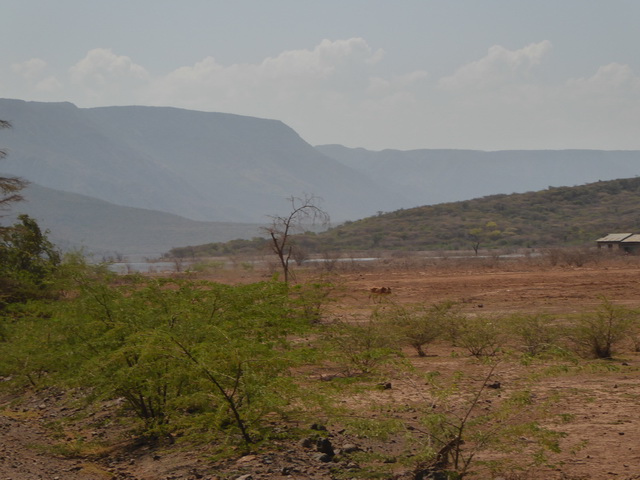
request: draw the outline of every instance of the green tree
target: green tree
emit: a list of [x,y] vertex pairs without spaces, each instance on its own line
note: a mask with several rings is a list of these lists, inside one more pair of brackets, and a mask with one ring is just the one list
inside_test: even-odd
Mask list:
[[0,231],[0,304],[40,297],[47,294],[47,287],[51,286],[52,276],[60,264],[60,256],[54,246],[48,239],[46,233],[42,231],[36,221],[27,215],[20,215],[17,223]]
[[[27,185],[27,182],[17,177],[10,177],[0,176],[0,209],[4,208],[10,204],[10,203],[22,200],[22,196],[18,193]],[[0,129],[10,128],[11,124],[4,120],[0,120]],[[6,150],[0,148],[0,159],[5,158],[7,154]]]
[[480,246],[483,242],[497,239],[503,233],[497,228],[498,226],[494,221],[489,221],[482,227],[477,227],[473,228],[468,231],[468,237],[472,243],[472,247],[477,257],[478,251]]

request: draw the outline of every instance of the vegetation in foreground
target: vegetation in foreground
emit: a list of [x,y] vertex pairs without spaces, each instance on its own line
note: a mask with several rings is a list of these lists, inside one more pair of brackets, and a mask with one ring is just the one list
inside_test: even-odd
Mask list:
[[[470,315],[451,302],[428,305],[396,304],[386,300],[371,304],[369,315],[351,318],[331,313],[330,302],[339,292],[336,278],[292,285],[275,279],[243,285],[213,283],[185,275],[172,278],[117,276],[73,257],[61,262],[40,250],[39,258],[51,267],[40,271],[38,294],[6,298],[1,318],[0,371],[4,387],[19,392],[56,388],[83,398],[87,409],[116,404],[115,417],[136,419],[131,431],[137,440],[154,445],[207,445],[208,454],[227,459],[248,452],[268,452],[299,440],[319,453],[335,478],[426,478],[437,473],[445,478],[489,478],[521,470],[534,471],[550,464],[563,445],[562,423],[554,420],[559,398],[538,398],[532,393],[541,379],[594,365],[590,359],[607,359],[621,351],[635,350],[640,330],[639,312],[603,300],[595,311],[572,316],[526,315]],[[447,345],[461,359],[461,370],[453,372],[416,370],[413,359],[427,357],[434,345]],[[525,372],[508,391],[501,390],[497,377],[518,365]],[[357,446],[342,452],[332,446],[327,431],[338,432]],[[406,396],[400,403],[380,394],[401,384]],[[16,242],[4,246],[11,249],[23,243]],[[83,455],[82,447],[72,454]]]

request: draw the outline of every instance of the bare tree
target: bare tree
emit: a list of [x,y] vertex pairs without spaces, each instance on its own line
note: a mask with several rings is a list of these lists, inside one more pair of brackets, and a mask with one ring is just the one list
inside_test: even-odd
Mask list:
[[318,197],[305,195],[304,198],[294,197],[294,196],[287,198],[291,206],[291,212],[286,216],[271,216],[272,222],[270,226],[264,228],[271,240],[271,249],[278,257],[284,276],[284,282],[288,283],[290,276],[290,269],[289,262],[294,251],[294,245],[290,238],[293,233],[300,233],[307,226],[318,224],[327,225],[329,222],[329,215],[317,205],[320,200]]
[[[22,196],[18,193],[27,185],[27,182],[17,177],[6,177],[0,176],[0,209],[4,208],[10,203],[22,200]],[[4,120],[0,120],[0,129],[11,128],[10,122]],[[7,154],[6,150],[0,149],[0,159],[5,158]]]

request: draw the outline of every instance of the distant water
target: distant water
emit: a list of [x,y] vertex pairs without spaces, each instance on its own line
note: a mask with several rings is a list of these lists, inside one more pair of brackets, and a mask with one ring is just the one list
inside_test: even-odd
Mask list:
[[[173,262],[115,262],[108,265],[110,271],[120,274],[139,273],[155,273],[170,272],[172,273],[176,271],[176,264]],[[187,267],[183,264],[183,268]]]

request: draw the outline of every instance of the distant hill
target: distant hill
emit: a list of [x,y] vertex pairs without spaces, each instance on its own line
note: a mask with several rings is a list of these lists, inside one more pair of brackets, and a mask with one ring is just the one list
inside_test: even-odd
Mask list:
[[[394,150],[372,151],[360,148],[348,148],[338,145],[316,146],[318,151],[365,175],[372,181],[403,194],[409,202],[403,207],[409,207],[472,199],[493,194],[521,193],[540,190],[552,186],[575,186],[598,181],[632,177],[640,175],[640,151],[555,150],[513,151],[436,150],[420,150],[402,151]],[[395,208],[387,208],[382,211],[391,211]]]
[[193,221],[176,215],[163,212],[115,205],[92,197],[49,189],[35,184],[31,184],[23,191],[24,201],[14,204],[10,212],[3,212],[2,225],[12,224],[18,214],[25,213],[35,218],[42,227],[50,230],[50,237],[58,247],[65,249],[84,249],[85,253],[99,256],[130,255],[142,255],[155,258],[175,246],[195,245],[208,242],[223,242],[238,238],[251,238],[260,235],[259,224],[249,224]]
[[[467,201],[455,202],[399,210],[345,223],[322,233],[296,236],[295,242],[309,251],[337,250],[341,251],[378,249],[401,250],[453,250],[470,249],[477,240],[481,248],[510,247],[542,248],[546,247],[580,245],[594,246],[596,239],[612,232],[640,232],[640,177],[597,182],[577,187],[553,187],[542,191],[507,195],[493,195]],[[227,250],[215,245],[203,245],[195,250],[205,255]],[[232,243],[247,251],[251,243],[258,249],[264,241]],[[181,250],[177,249],[172,252],[180,254]]]
[[470,231],[479,229],[480,244],[484,247],[544,247],[578,245],[593,245],[596,239],[610,232],[640,232],[640,177],[598,182],[576,187],[552,187],[541,191],[507,195],[492,195],[468,201],[447,203],[402,210],[347,223],[309,239],[311,243],[337,249],[368,249],[372,248],[417,250],[434,249],[469,249],[474,241]]
[[[329,213],[334,223],[363,219],[368,223],[377,212],[398,212],[425,204],[440,212],[439,205],[496,194],[521,193],[555,187],[579,185],[600,180],[635,177],[640,174],[640,151],[593,151],[589,150],[484,152],[465,150],[370,151],[333,145],[312,147],[281,121],[218,113],[210,113],[162,107],[109,107],[82,109],[68,103],[45,103],[0,99],[0,119],[12,121],[13,129],[0,131],[0,146],[10,153],[0,164],[0,175],[19,175],[36,184],[27,196],[30,202],[24,205],[63,243],[87,246],[91,251],[152,253],[180,246],[255,236],[256,224],[268,224],[268,215],[286,213],[290,196],[316,195],[324,199],[320,206]],[[377,232],[373,238],[365,229],[362,239],[335,240],[336,245],[388,245],[392,248],[411,248],[420,241],[398,241],[399,232]],[[467,215],[455,234],[424,237],[423,244],[449,246],[460,243],[460,228],[481,219]],[[527,233],[521,244],[531,243],[534,235],[525,224],[520,230]],[[85,195],[82,200],[62,193]],[[426,231],[436,228],[416,225]]]
[[2,131],[0,143],[10,154],[0,165],[0,173],[17,175],[46,187],[90,196],[120,205],[170,212],[196,220],[246,222],[264,222],[266,216],[286,211],[288,197],[308,194],[323,197],[323,208],[337,221],[363,217],[382,209],[399,208],[407,203],[403,196],[373,182],[356,171],[317,151],[282,122],[221,113],[209,113],[162,107],[112,107],[81,109],[69,103],[45,103],[3,99],[0,103],[0,118],[11,122],[14,129]]

